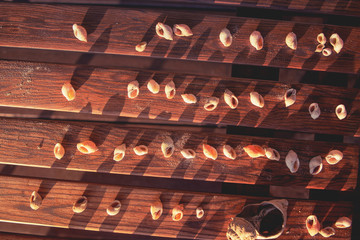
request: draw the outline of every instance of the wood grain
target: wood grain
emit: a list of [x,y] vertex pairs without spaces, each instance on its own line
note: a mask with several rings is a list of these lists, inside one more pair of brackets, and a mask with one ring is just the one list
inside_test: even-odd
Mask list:
[[[356,136],[360,136],[360,89],[303,84],[294,84],[239,78],[226,78],[156,72],[132,71],[98,68],[90,66],[75,66],[19,62],[0,61],[0,105],[6,106],[59,111],[87,113],[143,119],[168,120],[178,122],[241,126],[289,130],[307,132]],[[61,88],[64,82],[71,82],[77,92],[76,100],[70,102],[66,101],[61,92]],[[223,94],[226,88],[230,89],[239,99],[240,103],[236,110],[231,110],[224,101]],[[265,107],[261,109],[251,105],[248,94],[253,91],[259,92],[265,99]],[[127,84],[136,79],[140,85],[140,95],[135,99],[128,99],[127,94]],[[284,103],[283,96],[288,88],[295,88],[297,92],[296,104],[286,108]],[[205,100],[211,96],[217,96],[220,100],[218,107],[213,112],[205,111],[203,107]],[[176,83],[177,93],[174,99],[167,101],[164,91],[165,85],[172,80]],[[316,101],[321,109],[321,116],[315,120],[311,119],[308,109],[309,105]],[[146,85],[148,81],[153,78],[161,85],[161,92],[155,95],[149,92]],[[335,109],[338,104],[345,104],[349,116],[341,121],[336,117]],[[180,95],[184,93],[191,93],[196,95],[199,102],[193,105],[185,104]]]
[[[3,14],[0,20],[0,38],[1,46],[64,50],[97,53],[103,53],[183,59],[268,66],[324,71],[329,71],[349,73],[360,73],[360,38],[360,28],[354,27],[335,26],[261,19],[223,16],[198,13],[198,14],[182,12],[157,12],[145,9],[136,9],[115,8],[104,6],[78,6],[56,5],[24,4],[1,3],[0,10]],[[175,37],[174,41],[159,39],[155,33],[155,24],[165,21],[169,26],[181,22],[189,25],[194,32],[194,36],[187,38],[181,38]],[[344,41],[344,47],[340,54],[336,54],[326,57],[314,52],[317,44],[316,37],[322,31],[328,37],[336,31]],[[264,37],[265,43],[263,50],[257,51],[249,44],[249,35],[255,30],[259,30]],[[88,43],[79,42],[73,35],[72,27],[73,22],[83,25],[88,31]],[[218,37],[220,32],[225,27],[229,28],[235,39],[231,47],[225,49],[221,44]],[[292,31],[298,35],[298,49],[294,52],[286,46],[284,40],[287,34]],[[148,45],[145,51],[139,54],[135,51],[134,46],[142,41],[147,41]]]
[[0,232],[0,239],[5,240],[66,240],[63,238],[56,238],[44,237],[29,235],[24,235],[16,234],[4,233]]
[[[177,131],[175,126],[172,131],[156,129],[153,125],[148,128],[135,127],[124,127],[120,125],[95,123],[21,120],[13,119],[1,119],[0,144],[0,162],[5,164],[67,169],[73,170],[156,177],[238,183],[286,186],[300,186],[312,189],[351,190],[356,188],[358,166],[359,146],[355,145],[326,142],[304,141],[218,134],[219,133],[208,133],[205,128],[202,132],[195,132],[187,131],[182,128]],[[321,173],[314,176],[309,174],[309,162],[311,158],[319,155],[323,157],[332,149],[338,149],[344,153],[344,159],[336,165],[329,165],[324,161],[324,167]],[[272,147],[278,150],[281,156],[281,161],[271,161],[264,158],[251,159],[241,148],[250,144],[255,144]],[[297,173],[291,174],[284,161],[286,155],[291,148],[297,153],[300,160],[300,168]],[[76,144],[89,139],[94,141],[99,149],[95,154],[85,155],[76,150]],[[160,147],[166,136],[170,136],[175,144],[175,153],[169,158],[164,158]],[[215,161],[206,158],[202,152],[202,143],[208,143],[217,149],[219,156]],[[127,148],[125,158],[119,162],[113,161],[113,150],[122,143],[126,144]],[[238,156],[235,160],[229,160],[223,155],[222,147],[226,143],[235,148]],[[59,141],[64,147],[67,154],[60,160],[56,160],[53,154],[53,148]],[[146,145],[149,149],[149,154],[142,156],[135,155],[132,148],[138,145]],[[187,148],[195,150],[197,154],[195,159],[184,159],[179,151]]]

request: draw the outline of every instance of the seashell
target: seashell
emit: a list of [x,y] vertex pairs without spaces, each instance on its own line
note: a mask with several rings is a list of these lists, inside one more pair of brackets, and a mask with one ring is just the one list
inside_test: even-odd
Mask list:
[[343,120],[345,117],[346,119],[347,113],[345,106],[342,104],[341,104],[337,106],[335,110],[336,116],[337,116],[339,120]]
[[204,211],[202,207],[197,207],[196,210],[196,216],[199,220],[200,219],[204,216]]
[[62,87],[62,93],[65,98],[69,101],[70,101],[74,100],[76,96],[76,92],[72,85],[69,83],[65,83]]
[[313,158],[312,158],[309,163],[309,168],[310,174],[315,175],[316,175],[321,172],[321,171],[323,167],[322,159],[321,156],[317,156]]
[[297,48],[297,38],[295,33],[291,32],[287,34],[285,41],[287,45],[290,49],[296,50]]
[[130,82],[127,87],[128,95],[129,98],[131,99],[136,98],[139,94],[139,85],[138,81],[135,80],[135,81]]
[[309,109],[308,109],[311,116],[314,120],[316,119],[320,116],[321,112],[319,105],[316,103],[312,103],[311,105],[310,103]]
[[263,43],[264,41],[262,36],[260,32],[259,31],[255,31],[253,32],[252,32],[249,39],[250,39],[250,42],[253,47],[257,49],[255,50],[261,50],[263,47]]
[[331,45],[332,45],[335,52],[338,53],[340,52],[343,47],[344,44],[343,41],[337,33],[335,33],[330,36],[330,40],[329,41]]
[[183,208],[184,210],[183,204],[180,204],[178,205],[172,209],[172,217],[173,221],[180,221],[183,217]]
[[159,200],[161,199],[157,199],[157,200],[153,202],[150,208],[150,212],[152,216],[152,219],[155,220],[159,219],[163,212],[163,206],[161,201]]
[[217,106],[219,102],[219,98],[215,97],[209,97],[206,101],[204,105],[204,109],[208,111],[211,111],[215,110],[215,109]]
[[140,156],[145,155],[148,153],[148,147],[144,145],[141,145],[134,147],[133,150],[134,151],[136,155]]
[[197,101],[197,99],[195,95],[191,94],[182,94],[181,96],[183,99],[185,103],[190,104],[195,104]]
[[217,150],[213,147],[207,144],[203,144],[203,152],[206,157],[211,159],[216,160],[216,159],[218,156]]
[[174,151],[174,143],[172,139],[168,136],[167,136],[164,141],[163,143],[162,141],[161,148],[162,152],[165,158],[167,158],[171,157]]
[[243,218],[239,217],[234,217],[236,218],[231,218],[231,222],[229,224],[226,235],[228,240],[253,240],[257,239],[258,235],[258,234],[253,224],[251,223],[247,220]]
[[234,149],[229,145],[224,145],[223,148],[223,152],[226,157],[231,159],[235,159],[236,157],[236,153]]
[[291,173],[296,173],[298,171],[300,164],[299,158],[298,157],[296,153],[292,150],[290,150],[287,155],[285,159],[286,166],[288,167]]
[[123,144],[119,145],[121,146],[116,147],[114,151],[114,155],[113,160],[116,161],[120,161],[124,158],[126,151],[126,145],[125,143]]
[[341,217],[335,222],[335,226],[338,228],[347,228],[351,226],[352,224],[352,220],[350,218],[346,217]]
[[325,158],[327,162],[331,165],[335,165],[336,164],[343,159],[343,153],[341,151],[337,150],[331,150],[326,156]]
[[250,95],[250,100],[252,104],[260,108],[263,108],[264,106],[264,100],[263,98],[259,93],[255,92],[251,92]]
[[93,142],[89,140],[87,141],[85,141],[77,144],[77,148],[81,153],[86,154],[90,154],[95,152],[99,150],[98,149],[94,142]]
[[319,231],[320,235],[321,235],[326,238],[330,237],[334,235],[335,235],[335,231],[334,228],[327,226],[329,227],[326,227],[322,229]]
[[278,151],[272,148],[265,148],[265,154],[268,159],[278,161],[280,160],[280,155]]
[[321,44],[325,45],[325,44],[327,40],[324,34],[325,33],[321,33],[317,35],[317,41]]
[[265,156],[265,151],[261,146],[257,145],[248,145],[243,148],[246,153],[252,158],[255,158]]
[[329,48],[325,48],[322,50],[322,54],[327,57],[328,56],[330,56],[332,52],[333,51]]
[[33,191],[30,197],[30,207],[34,210],[38,210],[40,207],[42,203],[42,198],[37,191]]
[[87,32],[85,28],[79,25],[75,24],[73,24],[73,27],[72,25],[74,36],[79,40],[85,42],[87,42]]
[[65,153],[65,150],[63,146],[59,143],[57,143],[54,147],[54,152],[55,158],[61,160]]
[[160,89],[160,85],[154,80],[152,79],[148,81],[147,86],[148,90],[154,94],[155,94],[159,93]]
[[224,99],[226,103],[231,109],[235,109],[238,105],[239,100],[238,99],[230,90],[226,89],[224,93]]
[[121,207],[121,204],[119,200],[114,200],[116,201],[113,201],[110,205],[106,210],[106,211],[108,215],[113,216],[117,215],[120,211]]
[[223,28],[225,29],[222,29],[219,35],[219,38],[222,44],[226,47],[227,47],[231,46],[233,38],[230,32],[227,28]]
[[74,203],[73,208],[72,207],[74,213],[82,213],[87,207],[88,202],[87,197],[83,196],[82,196]]
[[306,227],[310,235],[310,236],[314,236],[319,232],[321,227],[320,223],[315,215],[309,215],[306,220],[305,225],[306,223]]
[[284,95],[285,105],[287,107],[288,107],[294,104],[296,100],[296,90],[292,88],[290,89],[288,89]]
[[156,32],[159,37],[164,38],[167,40],[173,40],[173,32],[171,27],[163,23],[159,22],[158,22],[156,26]]
[[185,149],[181,151],[182,156],[187,159],[194,158],[195,158],[196,154],[196,152],[194,150],[190,149]]
[[142,42],[141,42],[135,46],[135,50],[138,52],[143,52],[146,48],[147,44],[148,43],[144,41]]
[[174,98],[174,97],[176,93],[175,83],[172,81],[170,81],[165,87],[165,92],[167,99],[171,99]]
[[173,27],[173,31],[176,36],[182,36],[186,37],[194,35],[193,34],[191,30],[188,25],[184,24],[175,24]]
[[315,52],[322,52],[322,51],[325,47],[325,45],[320,43],[321,44],[318,44],[315,50]]

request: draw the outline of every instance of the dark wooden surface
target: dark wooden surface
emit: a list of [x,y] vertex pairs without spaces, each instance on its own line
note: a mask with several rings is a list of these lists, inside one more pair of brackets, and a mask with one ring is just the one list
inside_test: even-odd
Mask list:
[[[269,66],[350,73],[359,73],[360,67],[360,41],[358,37],[360,33],[360,28],[339,26],[322,25],[305,23],[235,17],[229,17],[217,15],[187,13],[166,11],[159,12],[143,9],[135,10],[131,9],[93,6],[46,5],[1,3],[0,10],[3,14],[0,20],[0,38],[1,46],[64,50],[97,53],[105,53],[172,58]],[[322,31],[328,36],[337,31],[344,41],[344,47],[340,54],[332,54],[329,58],[314,52],[316,45],[316,35]],[[155,24],[163,21],[170,25],[181,22],[190,25],[195,35],[188,38],[177,38],[171,42],[157,37],[155,33]],[[259,30],[266,41],[263,50],[257,51],[249,44],[249,36],[253,30]],[[74,22],[83,25],[88,31],[88,43],[83,43],[74,38],[71,26]],[[224,49],[219,40],[219,33],[223,27],[228,27],[234,35],[234,41],[231,47]],[[294,52],[286,46],[284,40],[287,34],[292,31],[298,35],[298,49]],[[135,51],[134,46],[142,41],[148,41],[148,46],[144,52],[140,53]]]
[[36,236],[22,235],[18,234],[2,233],[0,231],[0,239],[3,240],[66,240],[63,238],[56,238],[44,237]]

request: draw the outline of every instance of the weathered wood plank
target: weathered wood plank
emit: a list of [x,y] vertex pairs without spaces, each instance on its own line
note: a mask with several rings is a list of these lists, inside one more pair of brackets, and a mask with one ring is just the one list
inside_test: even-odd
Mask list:
[[[195,132],[187,131],[182,128],[178,131],[173,127],[174,131],[157,129],[153,126],[148,128],[132,127],[122,127],[122,125],[94,123],[22,120],[12,119],[1,119],[0,144],[0,162],[6,164],[67,169],[82,171],[103,172],[140,176],[145,176],[225,182],[289,186],[301,186],[312,189],[352,190],[356,188],[358,166],[359,146],[355,145],[329,142],[297,141],[293,140],[208,133],[206,129],[202,132]],[[321,173],[314,176],[309,173],[309,162],[311,158],[320,155],[324,157],[331,149],[338,149],[344,152],[344,159],[336,165],[329,165],[324,161],[324,167]],[[273,147],[279,151],[282,159],[278,162],[263,158],[251,159],[241,148],[249,144],[256,144]],[[297,173],[291,174],[284,161],[286,154],[291,148],[298,154],[301,166]],[[76,143],[89,139],[93,140],[100,149],[95,154],[85,155],[76,150]],[[174,139],[175,147],[175,153],[169,158],[164,158],[160,146],[166,135]],[[202,144],[206,142],[216,148],[219,154],[218,158],[214,161],[206,158],[202,152]],[[119,162],[113,161],[113,150],[122,143],[126,143],[127,147],[125,158]],[[234,147],[238,155],[235,160],[230,160],[223,155],[222,150],[223,144],[228,144]],[[62,143],[66,150],[65,156],[60,160],[56,160],[53,154],[53,148],[57,142]],[[143,156],[136,156],[131,148],[142,144],[148,146],[150,154]],[[186,148],[196,150],[196,159],[184,159],[179,151]]]
[[4,233],[0,232],[0,239],[5,240],[66,240],[63,238],[56,238],[44,237],[28,235],[12,234],[8,233]]
[[[182,12],[156,12],[149,10],[136,10],[132,9],[92,6],[43,5],[37,4],[23,4],[1,3],[0,10],[3,14],[0,20],[0,38],[1,46],[64,50],[97,53],[104,53],[184,59],[281,67],[351,73],[360,73],[360,38],[360,28],[354,27],[335,26],[281,21],[212,15],[198,14]],[[155,24],[163,21],[171,26],[179,22],[189,24],[195,35],[187,39],[175,37],[175,41],[168,41],[157,37],[155,33]],[[340,54],[336,54],[326,57],[314,52],[316,45],[316,35],[323,31],[328,38],[333,32],[337,32],[344,41],[344,47]],[[264,49],[258,52],[249,44],[249,36],[254,30],[258,30],[263,34],[265,41]],[[89,31],[88,43],[83,43],[74,38],[71,25],[75,23],[81,24]],[[234,41],[231,47],[225,49],[221,44],[218,36],[223,27],[228,27],[234,35]],[[298,49],[294,52],[286,46],[284,40],[287,34],[292,31],[298,35]],[[133,47],[141,41],[148,41],[148,46],[144,52],[138,54]]]
[[[158,72],[132,71],[98,68],[90,66],[74,66],[19,62],[0,61],[0,105],[5,106],[72,112],[77,112],[146,119],[167,120],[180,122],[241,126],[290,130],[305,132],[360,136],[360,90],[355,88],[345,88],[304,84],[294,84],[238,78],[226,78],[164,73]],[[226,104],[222,95],[227,87],[239,98],[240,103],[236,110],[231,110]],[[76,99],[70,103],[61,94],[61,86],[67,81],[71,82],[77,92]],[[283,96],[287,89],[292,87],[297,90],[296,104],[286,108],[283,100]],[[252,105],[248,97],[251,91],[256,91],[263,95],[265,100],[265,107],[261,109]],[[135,99],[128,99],[127,94],[127,84],[134,80],[138,80],[140,85],[140,95]],[[218,108],[211,112],[204,110],[203,106],[206,99],[211,96],[219,97],[220,101]],[[166,99],[164,91],[165,85],[172,80],[176,83],[177,93],[174,99],[170,100]],[[318,102],[322,112],[320,117],[313,121],[307,109],[312,102]],[[152,94],[147,89],[147,83],[152,77],[162,86],[159,94]],[[185,104],[180,95],[184,93],[191,93],[197,95],[199,103],[192,105]],[[343,104],[347,107],[348,117],[341,121],[336,117],[335,109],[338,104]]]

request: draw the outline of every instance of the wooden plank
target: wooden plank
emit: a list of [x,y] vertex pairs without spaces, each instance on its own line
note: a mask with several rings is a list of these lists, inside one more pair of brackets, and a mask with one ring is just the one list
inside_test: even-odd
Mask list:
[[[0,61],[0,105],[6,106],[72,112],[77,112],[145,119],[166,120],[191,123],[227,125],[279,129],[305,132],[360,136],[360,90],[355,88],[350,89],[330,86],[321,86],[305,84],[294,84],[238,78],[226,78],[164,73],[160,72],[132,71],[98,68],[90,66],[73,66],[20,62],[14,62]],[[230,89],[239,99],[240,103],[236,110],[231,110],[223,100],[223,94],[226,88]],[[61,94],[61,86],[67,81],[71,82],[77,92],[76,99],[70,103]],[[286,109],[282,98],[286,90],[291,87],[297,89],[297,96],[296,103]],[[135,79],[139,81],[140,87],[140,95],[135,99],[127,99],[127,84]],[[263,95],[266,103],[264,108],[260,109],[252,105],[249,100],[249,95],[251,91],[256,91]],[[177,94],[173,100],[165,99],[164,87],[172,79],[177,87]],[[203,107],[205,100],[212,95],[220,98],[220,103],[214,111],[205,111]],[[308,111],[308,106],[313,102],[319,103],[322,113],[318,119],[313,120]],[[341,122],[334,113],[337,104],[345,104],[349,116]],[[153,77],[161,86],[160,94],[154,95],[147,90],[146,84]],[[192,105],[185,104],[180,95],[184,93],[194,93],[198,98],[200,103]]]
[[[256,197],[225,195],[214,195],[203,193],[169,191],[158,189],[134,188],[121,186],[101,185],[34,179],[7,177],[2,176],[0,183],[1,194],[0,199],[0,221],[40,225],[61,228],[68,228],[156,236],[172,238],[201,239],[226,239],[227,221],[239,213],[245,204],[261,202],[266,199]],[[308,215],[313,214],[317,215],[323,226],[332,226],[337,218],[343,216],[352,216],[352,205],[348,202],[332,202],[289,200],[287,225],[283,235],[277,239],[294,239],[295,237],[303,239],[314,239],[307,232],[305,225],[305,220]],[[149,209],[151,202],[159,196],[165,208],[163,214],[158,221],[152,221]],[[88,207],[82,214],[73,214],[71,205],[82,195],[88,196]],[[33,190],[38,190],[43,197],[42,207],[34,212],[29,206],[29,196]],[[171,221],[170,210],[179,203],[184,203],[184,218],[179,222]],[[107,216],[106,209],[114,199],[119,199],[122,203],[121,212],[115,216]],[[332,239],[351,239],[351,229],[347,229],[336,229],[336,234]],[[200,205],[204,206],[205,214],[204,219],[198,220],[195,216],[195,210]]]
[[63,238],[58,238],[42,237],[38,236],[24,235],[17,234],[3,233],[0,232],[0,239],[5,240],[66,240]]
[[[355,189],[357,180],[359,145],[344,144],[329,142],[297,141],[293,140],[218,134],[210,134],[205,130],[201,132],[193,132],[182,129],[176,131],[175,125],[172,131],[156,129],[153,125],[148,128],[132,127],[122,127],[122,125],[94,123],[46,121],[33,120],[1,119],[0,144],[0,163],[48,168],[57,168],[82,171],[101,172],[129,175],[224,182],[288,186],[301,186],[312,189],[350,190]],[[344,159],[336,165],[328,165],[324,160],[324,167],[321,173],[314,176],[309,173],[309,160],[318,155],[324,157],[331,149],[338,149],[344,152]],[[250,144],[256,144],[264,146],[269,146],[278,150],[281,156],[281,161],[271,161],[264,158],[251,159],[241,148]],[[291,174],[284,161],[286,154],[292,148],[299,156],[301,166],[297,173]],[[76,143],[89,139],[93,140],[100,149],[95,154],[84,155],[76,150]],[[160,148],[165,136],[170,136],[175,142],[175,153],[169,158],[164,158]],[[202,152],[202,144],[206,142],[216,148],[220,156],[215,160],[206,159]],[[120,162],[113,161],[113,150],[122,143],[126,143],[127,147],[125,158]],[[236,149],[238,156],[235,160],[230,160],[223,155],[222,147],[225,143],[231,145]],[[57,142],[62,143],[66,150],[65,156],[60,160],[54,159],[53,148]],[[142,156],[135,155],[131,148],[142,144],[148,146],[149,154]],[[196,150],[196,159],[184,159],[179,151],[186,148]]]
[[[59,50],[144,56],[230,63],[283,67],[312,70],[351,73],[360,73],[360,38],[360,28],[292,22],[213,15],[198,14],[182,12],[157,12],[145,9],[139,10],[119,8],[91,6],[44,5],[1,3],[0,10],[3,14],[0,20],[0,38],[1,46]],[[175,41],[168,41],[157,37],[155,33],[155,25],[163,20],[167,24],[172,25],[179,22],[187,24],[193,29],[194,36],[187,38],[181,38],[175,37]],[[314,52],[316,45],[316,37],[320,32],[324,32],[328,38],[333,32],[337,32],[344,41],[344,47],[340,54],[336,54],[326,57]],[[265,38],[265,44],[263,50],[257,51],[249,44],[249,35],[255,30],[259,30]],[[89,34],[87,43],[83,43],[74,38],[71,26],[75,23],[84,25]],[[226,26],[234,35],[234,41],[231,47],[224,49],[219,40],[219,33]],[[292,31],[298,35],[298,49],[294,52],[286,46],[284,40],[287,34]],[[133,47],[141,41],[148,41],[148,46],[144,52],[138,54]]]

